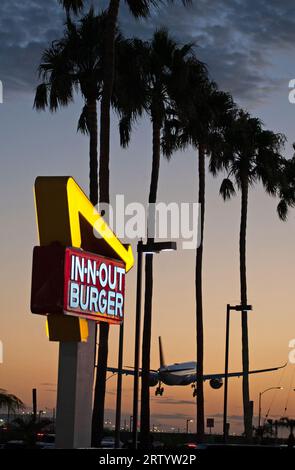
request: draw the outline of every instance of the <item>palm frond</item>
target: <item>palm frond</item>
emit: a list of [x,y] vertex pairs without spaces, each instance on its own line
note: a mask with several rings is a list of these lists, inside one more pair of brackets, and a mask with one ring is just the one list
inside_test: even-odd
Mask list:
[[148,16],[149,16],[151,7],[153,7],[158,6],[159,2],[159,0],[125,0],[132,14],[135,18],[144,17],[144,18]]
[[33,107],[38,111],[44,110],[48,105],[48,84],[44,83],[41,84],[37,86],[34,101]]
[[89,134],[89,128],[88,113],[88,109],[87,105],[85,105],[82,110],[81,114],[78,121],[77,130],[78,131],[85,135],[85,134]]
[[59,3],[62,4],[63,8],[68,12],[72,11],[73,13],[77,15],[79,12],[83,10],[84,4],[84,0],[59,0]]
[[9,409],[10,411],[14,412],[19,410],[25,408],[25,406],[21,399],[20,399],[16,396],[12,394],[9,394],[6,390],[0,389],[0,408],[5,407]]
[[223,197],[224,201],[228,200],[229,199],[236,194],[236,192],[234,186],[232,182],[229,178],[225,178],[222,183],[220,187],[220,191],[219,192],[222,197]]
[[283,199],[278,203],[277,208],[277,212],[280,219],[280,220],[285,221],[287,220],[288,212],[288,206],[287,202]]
[[119,123],[120,145],[124,148],[125,148],[129,145],[130,141],[131,132],[132,126],[132,120],[131,116],[126,114],[122,116],[119,122]]

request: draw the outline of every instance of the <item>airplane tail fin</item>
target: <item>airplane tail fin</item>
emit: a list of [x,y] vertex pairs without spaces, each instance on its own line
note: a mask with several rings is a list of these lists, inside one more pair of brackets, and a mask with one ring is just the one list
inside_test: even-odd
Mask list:
[[163,350],[161,337],[159,337],[159,351],[160,363],[160,367],[164,367],[165,366],[165,362],[164,357]]

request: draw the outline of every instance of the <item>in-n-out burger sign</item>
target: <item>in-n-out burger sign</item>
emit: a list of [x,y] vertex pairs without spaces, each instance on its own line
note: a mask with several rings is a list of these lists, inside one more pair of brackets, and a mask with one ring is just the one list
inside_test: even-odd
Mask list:
[[117,324],[123,322],[124,314],[125,266],[122,261],[111,259],[71,247],[64,248],[58,244],[45,247],[35,247],[33,257],[31,309],[33,313],[45,314],[52,313],[60,313],[100,321]]
[[[47,333],[50,341],[87,341],[89,331],[87,318],[117,324],[122,322],[124,311],[124,285],[125,277],[121,270],[125,268],[126,274],[132,267],[134,263],[132,247],[121,242],[72,177],[66,176],[39,176],[35,182],[34,189],[38,234],[40,246],[34,248],[31,297],[31,312],[47,316]],[[72,261],[70,253],[74,254],[73,262],[77,268],[77,278],[72,278]],[[83,258],[86,271],[82,276]],[[107,268],[99,268],[102,261]],[[71,265],[66,268],[67,258]],[[94,270],[97,276],[94,281]],[[103,277],[106,272],[109,278]],[[116,286],[113,276],[116,275]]]
[[125,270],[124,263],[93,254],[82,252],[78,250],[67,248],[65,254],[65,270],[64,293],[64,311],[73,315],[84,316],[88,318],[101,320],[105,317],[111,321],[123,321],[124,310]]

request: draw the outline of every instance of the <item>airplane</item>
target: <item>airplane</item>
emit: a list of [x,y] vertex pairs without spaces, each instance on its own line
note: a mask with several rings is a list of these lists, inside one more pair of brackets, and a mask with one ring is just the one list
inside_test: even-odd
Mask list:
[[[157,386],[155,393],[156,397],[158,395],[162,396],[164,391],[162,384],[170,386],[182,386],[191,385],[193,389],[193,396],[196,396],[196,385],[197,380],[196,373],[196,367],[197,363],[193,361],[189,362],[176,363],[169,365],[165,363],[161,337],[159,337],[159,347],[160,367],[156,370],[150,370],[149,379],[149,383],[151,387]],[[207,374],[203,375],[203,381],[208,381],[212,389],[217,390],[223,386],[224,373],[217,373],[215,374]],[[275,367],[264,369],[252,370],[247,373],[249,374],[254,374],[270,372],[284,368],[288,364],[286,363],[282,366]],[[120,372],[124,375],[134,375],[134,369],[123,368]],[[227,377],[240,377],[244,375],[243,372],[229,372]],[[108,367],[107,371],[117,374],[119,370],[116,368]]]

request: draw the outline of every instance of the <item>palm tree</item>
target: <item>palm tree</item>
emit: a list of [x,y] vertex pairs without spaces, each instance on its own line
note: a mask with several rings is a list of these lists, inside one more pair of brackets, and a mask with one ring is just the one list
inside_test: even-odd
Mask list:
[[47,426],[52,425],[52,421],[48,418],[43,419],[37,423],[32,415],[24,417],[26,416],[15,418],[12,423],[15,430],[21,435],[27,449],[28,448],[36,448],[37,434],[46,428]]
[[6,408],[7,410],[7,422],[9,423],[10,416],[10,412],[15,413],[20,410],[25,408],[25,406],[21,399],[14,395],[9,393],[5,390],[4,389],[0,389],[0,408]]
[[[110,112],[112,93],[114,83],[115,69],[115,40],[117,23],[120,4],[120,0],[110,0],[107,12],[107,22],[105,38],[104,58],[103,79],[100,125],[100,150],[99,183],[100,199],[100,203],[109,203],[109,158],[110,136]],[[150,14],[150,7],[158,5],[163,2],[160,0],[125,0],[133,16],[137,18],[142,17],[146,17]],[[59,0],[68,14],[71,10],[74,14],[78,14],[83,8],[85,3],[84,0]],[[182,0],[182,4],[190,3],[190,0]],[[106,324],[101,325],[106,326]]]
[[[278,216],[282,221],[286,221],[288,216],[288,212],[290,207],[295,207],[295,153],[291,159],[283,159],[282,161],[281,172],[279,180],[278,189],[277,193],[280,200],[277,207]],[[295,151],[295,144],[293,144],[293,148]]]
[[198,201],[200,205],[199,236],[196,254],[195,283],[196,313],[197,373],[196,388],[197,410],[197,438],[200,443],[204,437],[204,400],[203,377],[204,345],[203,318],[203,295],[202,282],[203,260],[205,213],[205,193],[206,167],[205,162],[206,156],[210,157],[209,167],[213,172],[216,156],[221,152],[224,140],[224,133],[231,120],[234,104],[230,95],[218,90],[214,82],[209,81],[206,70],[200,73],[199,66],[192,62],[191,67],[192,69],[188,89],[179,100],[178,118],[168,123],[165,129],[164,144],[165,155],[169,157],[172,151],[176,148],[183,149],[190,144],[197,149],[198,155]]
[[[110,0],[108,8],[104,55],[103,83],[101,109],[100,122],[99,195],[99,202],[108,204],[110,200],[109,181],[109,164],[110,142],[110,112],[115,70],[115,34],[120,4],[120,0]],[[94,404],[93,413],[93,424],[92,441],[93,445],[97,445],[100,441],[103,435],[105,392],[105,387],[107,368],[109,327],[108,323],[103,322],[100,324],[99,335],[98,360],[100,372],[96,377]],[[164,0],[125,0],[131,13],[135,18],[146,17],[149,15],[151,7],[160,5]],[[59,0],[65,9],[68,16],[71,11],[77,15],[83,8],[85,4],[84,0]],[[192,0],[182,0],[182,4],[189,4]],[[166,0],[171,3],[174,0]]]
[[[147,234],[148,242],[152,243],[155,236],[155,217],[153,206],[157,200],[157,196],[161,149],[161,141],[164,127],[173,114],[173,107],[175,107],[177,98],[184,87],[193,50],[191,43],[180,47],[169,36],[165,29],[156,31],[150,44],[137,39],[133,40],[134,53],[132,55],[134,59],[138,63],[137,68],[139,70],[138,85],[130,88],[132,103],[135,88],[137,100],[134,107],[139,110],[139,104],[141,99],[141,107],[150,117],[152,125],[152,167],[149,196],[148,232]],[[142,378],[141,401],[141,445],[149,445],[150,416],[149,391],[150,354],[151,344],[152,307],[153,287],[153,254],[147,254],[145,260],[145,295],[142,352]],[[128,107],[125,107],[120,124],[121,140],[122,144],[126,146],[129,142],[133,116],[137,115],[134,111],[128,114]],[[130,76],[130,63],[128,67],[127,82]],[[125,81],[118,80],[118,84]],[[130,102],[129,97],[125,99]],[[200,68],[204,67],[199,63]]]
[[[241,209],[239,242],[240,264],[240,301],[242,306],[247,305],[246,244],[249,188],[260,181],[268,194],[275,195],[278,187],[278,183],[281,176],[281,165],[282,159],[280,152],[285,140],[285,136],[263,129],[261,121],[240,110],[228,131],[226,135],[226,149],[220,160],[221,165],[228,170],[228,175],[221,184],[220,193],[225,201],[235,195],[235,186],[241,191]],[[253,413],[249,393],[249,363],[247,311],[242,311],[242,351],[243,373],[243,392],[244,426],[246,438],[252,438],[252,421]],[[231,176],[236,184],[232,183]]]
[[[59,41],[55,41],[50,48],[44,52],[39,70],[43,82],[37,87],[34,105],[37,111],[49,107],[50,111],[55,111],[62,106],[66,106],[74,100],[74,91],[80,91],[85,103],[78,123],[78,130],[89,135],[90,173],[89,177],[90,185],[90,199],[93,205],[98,204],[98,176],[97,141],[98,134],[97,125],[97,101],[101,100],[103,89],[104,66],[105,32],[107,24],[107,16],[105,12],[96,17],[92,8],[89,13],[81,19],[78,25],[72,22],[68,15],[64,37]],[[95,423],[103,421],[103,413],[104,407],[100,406],[102,393],[104,397],[105,383],[103,376],[104,369],[100,367],[100,374],[97,374],[96,390],[93,419]],[[105,325],[101,327],[100,350],[107,354],[107,336],[103,333],[108,329]],[[116,53],[124,42],[120,33],[116,29]],[[124,50],[127,55],[126,44]],[[97,425],[92,427],[97,430]],[[100,364],[106,363],[101,360]]]
[[[106,26],[106,13],[96,16],[91,8],[89,13],[80,20],[78,26],[68,18],[63,38],[58,41],[54,41],[51,46],[43,53],[39,70],[39,74],[43,81],[37,88],[35,97],[34,106],[37,110],[43,110],[48,107],[51,112],[57,111],[60,107],[67,106],[74,100],[74,92],[79,90],[84,100],[84,106],[78,122],[78,130],[89,135],[90,200],[95,206],[98,201],[98,172],[97,149],[97,101],[101,100],[103,79],[103,66],[104,34]],[[117,31],[116,41],[118,45],[122,38]]]

